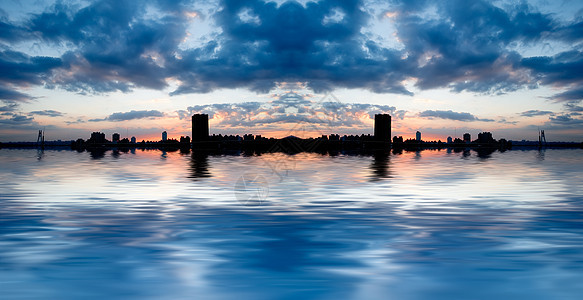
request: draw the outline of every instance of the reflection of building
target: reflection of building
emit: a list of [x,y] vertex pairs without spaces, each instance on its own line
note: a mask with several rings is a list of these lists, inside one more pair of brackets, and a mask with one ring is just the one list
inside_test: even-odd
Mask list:
[[389,160],[389,152],[377,151],[374,153],[373,160],[371,166],[372,172],[372,176],[371,180],[374,181],[382,180],[382,179],[390,177]]
[[135,143],[134,144],[136,143],[136,138],[137,137],[133,136],[131,138],[131,143]]
[[416,141],[421,141],[421,133],[422,132],[418,131],[416,133]]
[[192,141],[194,142],[199,141],[203,141],[208,140],[209,134],[208,118],[208,114],[194,114],[192,117]]
[[471,142],[471,137],[470,133],[464,133],[463,136],[463,141],[465,142],[469,142],[467,143]]
[[197,151],[192,153],[190,165],[190,174],[189,178],[195,181],[201,180],[201,179],[210,177],[212,176],[209,170],[209,166],[208,153]]
[[112,138],[112,142],[119,142],[120,140],[120,134],[118,133],[113,133]]
[[388,114],[375,114],[374,136],[375,140],[379,141],[390,142],[391,140],[391,116]]
[[168,132],[164,131],[162,133],[162,140],[163,142],[167,141],[167,133]]

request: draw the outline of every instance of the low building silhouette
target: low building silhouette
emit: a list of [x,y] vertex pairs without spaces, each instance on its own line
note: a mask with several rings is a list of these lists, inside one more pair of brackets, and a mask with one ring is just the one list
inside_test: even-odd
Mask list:
[[97,132],[93,132],[91,135],[90,140],[89,138],[88,143],[95,144],[104,144],[106,141],[105,137],[105,133]]
[[492,133],[490,132],[481,132],[483,133],[479,133],[478,136],[477,142],[480,144],[487,144],[494,143],[495,141],[493,138]]
[[180,143],[183,144],[190,144],[191,140],[189,136],[181,136],[180,139]]

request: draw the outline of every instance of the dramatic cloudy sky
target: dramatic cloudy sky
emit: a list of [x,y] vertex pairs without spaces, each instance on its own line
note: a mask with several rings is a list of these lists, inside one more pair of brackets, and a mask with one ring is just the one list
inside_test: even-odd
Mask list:
[[143,139],[158,139],[165,129],[171,138],[190,134],[190,114],[204,112],[211,116],[211,133],[254,133],[268,136],[372,133],[372,116],[381,112],[393,114],[393,134],[411,138],[420,129],[425,139],[443,139],[469,132],[492,131],[495,138],[536,139],[538,129],[545,129],[549,140],[583,141],[583,2],[566,0],[548,1],[413,0],[367,1],[174,1],[166,0],[136,1],[114,0],[95,1],[3,0],[0,5],[0,141],[36,140],[36,130],[45,128],[48,140],[88,138],[92,131],[115,132]]

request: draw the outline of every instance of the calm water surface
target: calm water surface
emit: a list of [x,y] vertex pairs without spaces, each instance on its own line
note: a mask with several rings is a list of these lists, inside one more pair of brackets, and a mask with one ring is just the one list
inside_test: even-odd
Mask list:
[[10,299],[306,299],[579,299],[583,293],[583,150],[510,151],[479,155],[475,152],[420,151],[397,154],[323,156],[315,154],[272,154],[259,156],[186,154],[175,152],[149,151],[92,153],[67,151],[5,150],[0,151],[0,298]]

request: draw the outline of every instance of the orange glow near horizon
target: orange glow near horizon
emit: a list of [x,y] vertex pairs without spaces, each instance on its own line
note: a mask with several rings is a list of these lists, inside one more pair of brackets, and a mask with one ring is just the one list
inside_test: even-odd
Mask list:
[[[374,134],[374,119],[366,112],[351,112],[338,116],[332,116],[318,111],[304,122],[278,121],[270,123],[270,114],[262,110],[255,113],[234,115],[225,111],[217,111],[209,121],[210,134],[224,134],[242,135],[247,134],[260,135],[266,138],[281,138],[292,135],[302,138],[315,138],[329,134],[349,135]],[[120,122],[84,122],[67,127],[81,132],[72,136],[61,137],[59,132],[51,132],[50,138],[67,140],[81,138],[86,139],[90,137],[91,132],[98,131],[106,133],[107,139],[111,140],[111,134],[115,132],[120,133],[122,138],[135,136],[137,141],[160,141],[162,137],[162,131],[167,131],[169,139],[175,139],[179,140],[181,136],[191,136],[191,125],[190,118],[181,119],[174,115],[168,115],[162,118],[143,120],[131,120]],[[470,132],[473,139],[477,138],[477,132],[488,131],[493,133],[495,139],[505,138],[511,140],[513,139],[497,131],[512,129],[514,125],[503,125],[483,123],[473,124],[466,122],[436,119],[429,120],[412,115],[400,119],[393,116],[392,129],[392,136],[401,136],[405,139],[415,139],[415,134],[417,130],[421,131],[423,141],[439,141],[446,142],[448,136],[461,138],[464,132]],[[42,126],[59,126],[59,119],[38,117],[38,121],[42,121]],[[350,121],[344,126],[338,126],[339,122],[328,124],[326,120],[333,121],[336,117]],[[17,134],[22,132],[8,129],[4,132]],[[36,132],[30,132],[30,140],[36,139]],[[575,128],[565,132],[574,134],[578,132]]]

